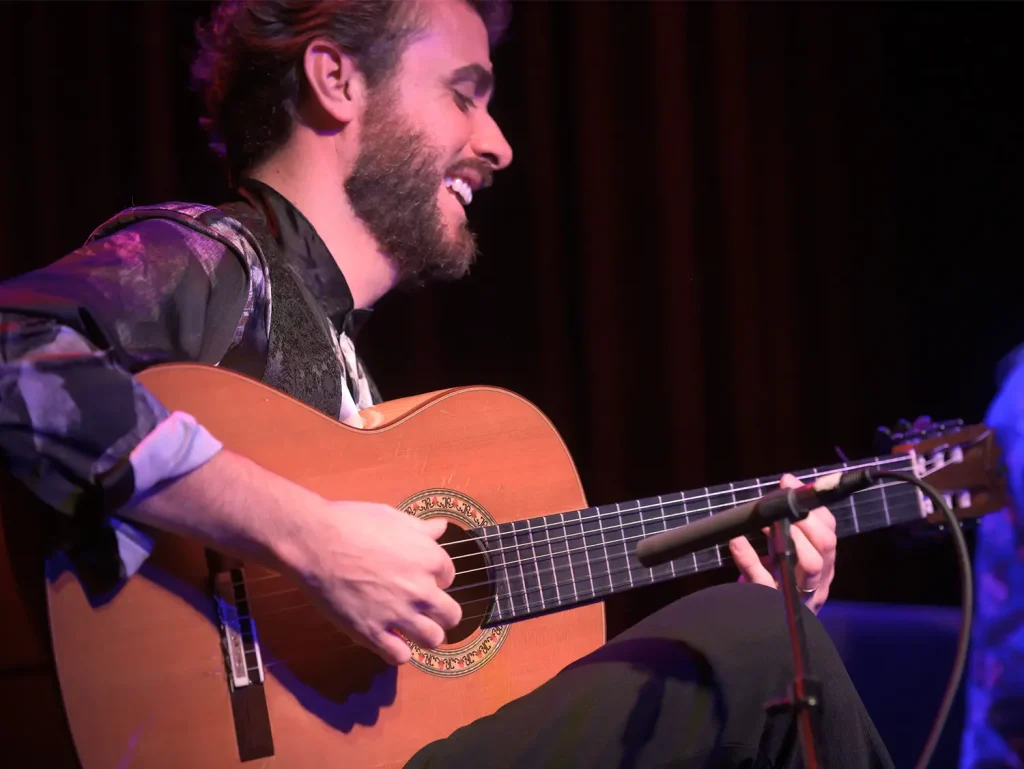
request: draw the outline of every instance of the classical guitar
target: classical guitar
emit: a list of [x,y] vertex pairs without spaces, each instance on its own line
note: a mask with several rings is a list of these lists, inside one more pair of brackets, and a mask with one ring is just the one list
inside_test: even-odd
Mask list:
[[[7,711],[17,698],[30,711],[5,719],[4,753],[25,758],[11,766],[61,766],[41,751],[60,748],[57,734],[30,745],[45,706],[60,704],[83,769],[273,767],[363,769],[400,766],[420,747],[528,692],[604,641],[602,597],[728,564],[728,549],[715,547],[652,569],[642,567],[632,553],[639,538],[702,518],[777,488],[779,475],[598,507],[588,507],[572,459],[554,427],[535,406],[508,391],[474,386],[379,405],[364,413],[368,429],[352,429],[243,376],[211,367],[176,364],[149,369],[138,377],[167,407],[192,413],[230,448],[328,498],[376,500],[420,516],[444,516],[450,523],[445,540],[460,573],[452,590],[464,607],[464,621],[438,650],[414,648],[413,662],[396,670],[352,643],[313,608],[286,578],[253,564],[233,562],[182,538],[163,536],[141,572],[107,596],[92,597],[58,556],[31,563],[20,530],[36,517],[27,495],[6,489],[4,537],[14,584],[4,591],[8,657],[3,689]],[[996,446],[986,427],[955,424],[936,425],[888,455],[795,473],[803,479],[849,467],[880,466],[914,472],[944,492],[960,517],[980,516],[1005,504]],[[934,517],[928,504],[910,484],[888,484],[867,490],[834,507],[840,537]],[[52,654],[59,685],[46,685],[42,660]],[[32,611],[35,586],[46,601],[43,611]]]

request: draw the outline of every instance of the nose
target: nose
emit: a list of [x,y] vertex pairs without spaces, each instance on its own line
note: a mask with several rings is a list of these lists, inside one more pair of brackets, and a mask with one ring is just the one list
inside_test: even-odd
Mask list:
[[495,170],[502,170],[512,163],[513,151],[494,118],[486,110],[477,110],[478,119],[472,142],[474,154],[490,162]]

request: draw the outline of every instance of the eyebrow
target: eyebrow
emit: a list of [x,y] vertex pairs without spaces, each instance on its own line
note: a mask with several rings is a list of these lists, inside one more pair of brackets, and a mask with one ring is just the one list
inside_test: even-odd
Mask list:
[[492,73],[480,64],[471,64],[455,69],[449,80],[450,84],[454,85],[465,82],[473,83],[476,95],[482,96],[492,91],[494,84],[494,77]]

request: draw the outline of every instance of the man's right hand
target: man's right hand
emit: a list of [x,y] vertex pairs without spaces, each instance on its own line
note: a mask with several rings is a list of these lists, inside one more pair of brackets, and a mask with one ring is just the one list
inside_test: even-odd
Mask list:
[[443,519],[420,520],[386,505],[364,502],[333,502],[269,471],[238,454],[225,449],[197,469],[160,487],[136,506],[120,512],[127,518],[198,540],[216,550],[260,563],[289,575],[303,586],[315,605],[359,643],[371,648],[392,665],[409,661],[411,649],[396,632],[420,645],[431,649],[444,641],[444,630],[454,628],[462,618],[461,606],[444,591],[452,584],[456,570],[450,557],[437,541],[447,527]]
[[287,527],[288,535],[276,549],[288,572],[301,583],[316,604],[357,642],[373,650],[389,663],[402,665],[412,656],[409,646],[395,631],[425,648],[434,648],[444,642],[445,630],[455,627],[462,619],[462,606],[444,591],[454,581],[455,571],[452,559],[436,540],[445,532],[446,522],[439,518],[422,520],[385,505],[360,502],[335,502],[297,515]]

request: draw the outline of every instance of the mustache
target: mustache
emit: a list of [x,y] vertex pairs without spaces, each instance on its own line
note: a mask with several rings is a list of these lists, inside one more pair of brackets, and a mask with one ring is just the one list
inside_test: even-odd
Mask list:
[[473,176],[479,179],[481,189],[487,188],[493,184],[494,170],[490,163],[480,159],[474,158],[461,160],[449,168],[446,173],[446,176],[456,176],[463,172],[467,176]]

